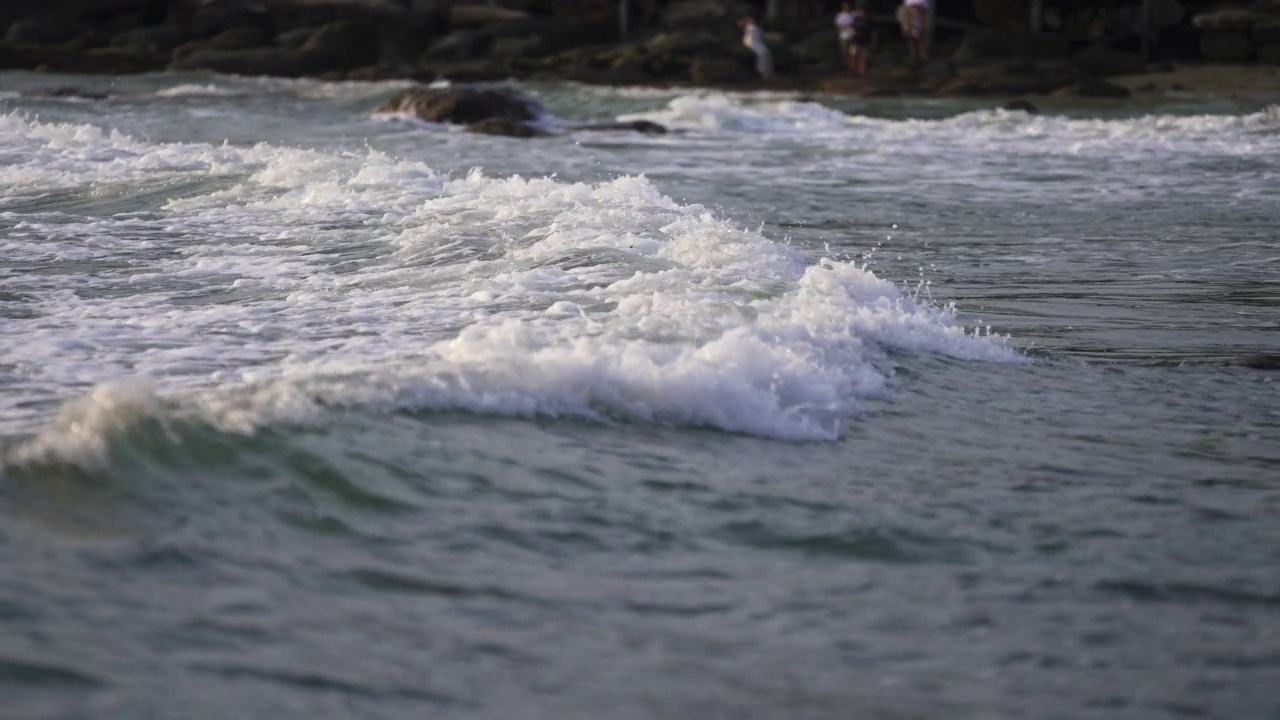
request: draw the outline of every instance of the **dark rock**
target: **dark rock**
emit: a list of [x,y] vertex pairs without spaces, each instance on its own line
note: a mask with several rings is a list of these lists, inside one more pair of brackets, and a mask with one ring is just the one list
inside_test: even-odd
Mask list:
[[689,77],[694,83],[709,85],[729,85],[746,83],[754,80],[758,77],[754,70],[739,58],[731,57],[721,58],[698,58],[691,63],[689,71]]
[[489,52],[492,57],[501,58],[533,57],[543,54],[546,44],[542,37],[538,35],[531,35],[524,37],[510,37],[496,38]]
[[380,37],[377,25],[371,21],[354,19],[339,21],[323,26],[312,35],[299,51],[327,69],[347,69],[377,63],[380,56]]
[[834,58],[839,62],[840,50],[837,32],[833,26],[828,26],[812,33],[792,46],[795,53],[803,62],[810,63],[822,62]]
[[668,129],[661,124],[645,120],[627,121],[583,124],[570,127],[575,131],[616,131],[621,130],[638,132],[649,135],[659,135],[668,133]]
[[419,81],[426,82],[441,80],[459,83],[471,83],[504,80],[511,76],[509,69],[504,65],[487,60],[476,60],[474,61],[444,62],[431,62],[418,64],[412,76]]
[[722,56],[726,51],[735,49],[739,43],[730,42],[712,33],[701,30],[690,30],[688,31],[674,31],[659,33],[643,44],[644,51],[655,54],[666,53],[706,57]]
[[1072,57],[1072,61],[1083,70],[1091,75],[1101,77],[1117,75],[1140,73],[1145,69],[1140,56],[1136,54],[1100,45],[1095,45],[1086,48],[1077,53]]
[[175,58],[168,68],[172,70],[203,70],[249,76],[262,76],[267,75],[293,77],[318,74],[330,69],[316,58],[306,53],[278,48],[259,48],[236,50],[196,49],[184,53],[181,48],[175,54]]
[[1239,63],[1248,62],[1254,58],[1255,52],[1248,32],[1243,30],[1205,30],[1200,33],[1200,50],[1202,57],[1206,60],[1214,62]]
[[1234,359],[1228,363],[1252,369],[1267,370],[1280,370],[1280,354],[1272,353],[1257,353],[1240,356]]
[[82,29],[71,23],[59,19],[43,17],[36,17],[20,20],[11,24],[4,37],[4,42],[14,45],[53,45],[68,42],[80,36]]
[[524,123],[503,118],[489,118],[468,124],[465,128],[466,132],[514,137],[527,138],[542,136],[548,134]]
[[274,18],[265,5],[254,0],[208,0],[196,3],[190,21],[191,32],[198,37],[211,37],[231,28],[256,27],[273,36],[277,30]]
[[990,26],[1008,29],[1025,27],[1027,20],[1027,5],[1025,0],[973,0],[973,11],[977,18],[983,23]]
[[1064,56],[1068,50],[1068,40],[1065,36],[1048,34],[1035,35],[1025,32],[1011,32],[988,28],[978,28],[967,31],[951,55],[951,60],[958,65],[965,66],[989,65],[1002,60],[1014,59],[1030,62],[1038,58],[1056,58]]
[[1032,63],[1004,63],[979,67],[958,68],[958,77],[937,89],[936,93],[940,95],[1001,95],[1012,96],[1047,93],[1075,80],[1077,75],[1050,72],[1039,69]]
[[476,59],[485,54],[492,43],[492,37],[482,31],[476,30],[458,30],[450,33],[431,45],[421,57],[425,61],[458,60],[469,60]]
[[532,99],[508,90],[460,86],[448,88],[412,88],[402,91],[378,108],[376,112],[410,113],[426,121],[467,125],[494,118],[519,123],[526,123],[536,120],[546,113],[545,109]]
[[687,28],[697,26],[707,26],[720,27],[731,26],[737,19],[754,11],[752,5],[740,0],[676,0],[667,4],[662,13],[660,23],[664,28]]
[[109,43],[110,47],[118,48],[161,55],[168,54],[187,40],[187,33],[179,28],[167,25],[135,28],[112,36]]
[[1067,87],[1061,88],[1053,93],[1056,96],[1124,99],[1129,98],[1131,94],[1128,88],[1101,79],[1088,79]]
[[1008,111],[1021,111],[1030,114],[1039,114],[1039,108],[1034,104],[1028,100],[1024,99],[1015,99],[1003,105],[1001,109]]
[[447,25],[433,15],[414,13],[397,20],[381,22],[379,27],[380,45],[379,64],[409,65],[416,64],[423,54],[445,31]]
[[483,28],[481,32],[495,44],[504,39],[527,38],[535,36],[541,40],[540,54],[551,54],[615,39],[617,31],[616,19],[611,17],[609,22],[601,23],[562,17],[532,17],[525,19],[493,23]]
[[1228,30],[1249,31],[1262,16],[1248,9],[1233,8],[1198,14],[1192,18],[1192,23],[1198,30]]
[[132,52],[112,48],[81,50],[52,46],[18,46],[8,47],[0,45],[0,67],[27,69],[46,72],[101,74],[120,74],[155,71],[163,68],[163,61],[153,54]]
[[295,28],[282,32],[275,36],[273,43],[280,48],[291,50],[300,50],[318,30],[318,27],[302,27]]
[[413,66],[392,64],[379,64],[354,69],[345,73],[342,79],[360,81],[377,81],[410,77],[415,76],[416,70]]
[[1280,45],[1280,17],[1275,17],[1260,21],[1254,24],[1251,30],[1251,39],[1254,45],[1259,48],[1270,45]]
[[955,63],[966,66],[981,65],[1014,56],[1016,52],[1013,33],[987,28],[981,28],[966,33],[957,49],[952,53],[951,58]]
[[25,95],[39,97],[49,97],[72,98],[95,100],[103,100],[109,97],[108,93],[70,86],[60,86],[62,87],[44,88],[31,90],[23,93]]
[[203,43],[204,47],[213,50],[236,50],[267,46],[272,43],[272,35],[260,27],[232,28],[213,36]]
[[450,17],[450,25],[454,28],[477,28],[504,21],[521,21],[529,18],[529,14],[523,11],[494,6],[482,5],[470,5],[454,4]]

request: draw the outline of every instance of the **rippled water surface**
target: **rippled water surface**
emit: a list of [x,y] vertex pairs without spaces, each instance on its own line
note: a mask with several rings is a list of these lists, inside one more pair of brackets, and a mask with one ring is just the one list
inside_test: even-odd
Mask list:
[[[1148,105],[1045,104],[1039,116],[993,109],[994,103],[523,85],[561,119],[652,119],[674,130],[663,136],[599,133],[527,140],[479,136],[370,112],[403,85],[157,75],[117,79],[0,74],[0,717],[11,718],[1280,718],[1280,289],[1280,113],[1272,106],[1196,101]],[[48,96],[59,85],[108,97]]]

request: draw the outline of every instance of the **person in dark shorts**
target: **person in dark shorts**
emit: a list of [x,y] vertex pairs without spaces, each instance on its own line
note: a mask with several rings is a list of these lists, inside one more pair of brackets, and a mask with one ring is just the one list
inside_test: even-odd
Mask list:
[[864,2],[859,2],[853,11],[852,26],[852,41],[849,46],[850,64],[855,77],[865,77],[867,70],[867,63],[875,38],[874,30]]

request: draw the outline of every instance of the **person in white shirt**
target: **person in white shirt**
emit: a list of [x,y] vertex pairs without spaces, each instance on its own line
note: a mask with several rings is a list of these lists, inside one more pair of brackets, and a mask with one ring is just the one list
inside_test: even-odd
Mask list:
[[739,24],[743,29],[743,45],[752,50],[756,56],[756,71],[764,78],[772,77],[773,71],[773,63],[771,53],[764,42],[762,29],[750,15],[740,19]]
[[854,15],[849,2],[841,2],[840,11],[835,17],[834,22],[838,34],[841,60],[847,65],[852,66],[851,52],[854,36]]

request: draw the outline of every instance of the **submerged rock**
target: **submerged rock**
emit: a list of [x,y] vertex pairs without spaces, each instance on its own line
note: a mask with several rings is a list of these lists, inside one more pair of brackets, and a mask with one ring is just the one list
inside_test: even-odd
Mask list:
[[666,134],[669,130],[664,126],[655,122],[644,120],[596,123],[577,125],[570,127],[576,131],[597,131],[626,130],[653,135]]
[[103,100],[109,97],[109,93],[72,86],[61,86],[57,87],[36,89],[25,91],[24,95],[36,97],[47,97],[70,98],[94,100]]
[[[465,125],[468,132],[529,138],[556,134],[533,123],[549,115],[546,109],[533,99],[510,90],[461,86],[446,88],[412,88],[402,91],[374,111],[378,113],[405,113],[430,122]],[[617,122],[589,123],[566,126],[567,131],[595,130],[599,131],[616,130],[632,131],[648,134],[662,134],[668,131],[663,125],[646,120]]]
[[549,134],[528,124],[501,118],[490,118],[466,125],[466,131],[472,133],[495,135],[524,138],[530,138]]
[[375,111],[381,113],[407,113],[430,122],[470,125],[484,120],[499,119],[520,123],[526,123],[536,120],[547,113],[545,109],[535,101],[512,91],[499,89],[460,87],[442,88],[425,88],[420,87],[403,90]]
[[1040,112],[1038,107],[1027,99],[1015,99],[1003,105],[1002,108],[1007,111],[1021,111],[1030,114],[1037,114]]

